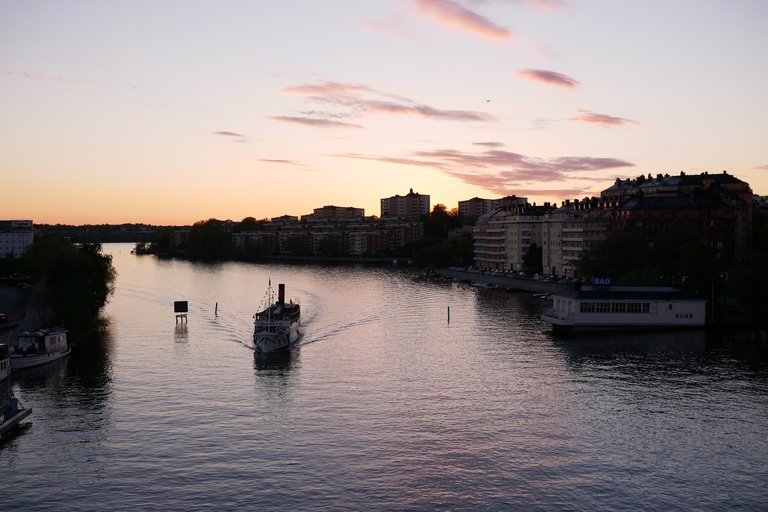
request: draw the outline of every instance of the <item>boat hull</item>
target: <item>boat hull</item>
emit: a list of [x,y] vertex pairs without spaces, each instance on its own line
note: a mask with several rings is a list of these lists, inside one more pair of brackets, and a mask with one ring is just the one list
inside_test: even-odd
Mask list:
[[264,353],[268,353],[287,348],[296,343],[301,335],[298,326],[298,322],[294,324],[277,329],[276,332],[268,331],[261,331],[257,330],[254,334],[254,346],[257,351]]
[[7,412],[0,416],[0,435],[4,434],[15,427],[24,419],[31,414],[32,411],[29,407],[24,409],[18,409]]
[[0,360],[0,381],[2,381],[9,377],[10,373],[11,373],[10,358],[7,358]]
[[11,355],[11,368],[14,370],[29,368],[43,365],[65,357],[71,352],[71,349],[67,349],[66,351],[53,353],[33,355]]

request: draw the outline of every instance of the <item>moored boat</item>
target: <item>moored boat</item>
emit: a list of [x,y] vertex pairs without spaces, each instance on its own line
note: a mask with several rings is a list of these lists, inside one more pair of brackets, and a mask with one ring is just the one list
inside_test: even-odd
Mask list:
[[0,344],[0,382],[7,378],[10,374],[11,370],[10,362],[10,358],[8,348],[6,344]]
[[0,435],[4,434],[14,428],[17,424],[32,413],[31,408],[24,408],[21,404],[15,397],[11,397],[6,404],[0,405]]
[[541,319],[551,323],[555,332],[614,330],[700,328],[705,325],[706,300],[691,291],[667,287],[584,286],[579,288],[565,290],[551,294],[552,306],[541,315]]
[[16,344],[10,347],[10,362],[12,370],[27,368],[45,364],[67,356],[70,352],[67,342],[66,329],[55,327],[57,328],[41,329],[34,331],[25,331],[19,334]]
[[292,300],[289,302],[285,302],[285,284],[278,284],[278,298],[275,300],[274,293],[270,282],[265,299],[265,308],[254,315],[254,330],[253,339],[255,349],[260,352],[267,353],[285,348],[297,342],[301,334],[300,329],[300,305]]

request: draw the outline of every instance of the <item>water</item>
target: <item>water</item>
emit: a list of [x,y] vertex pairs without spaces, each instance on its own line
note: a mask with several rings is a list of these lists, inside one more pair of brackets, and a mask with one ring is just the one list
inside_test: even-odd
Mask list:
[[[207,265],[132,256],[129,245],[106,245],[119,273],[114,296],[106,310],[111,325],[100,340],[76,340],[72,356],[48,367],[17,373],[7,385],[33,411],[29,425],[0,442],[0,472],[5,489],[1,509],[6,510],[542,510],[755,510],[768,508],[768,361],[766,341],[745,335],[661,334],[557,339],[538,318],[540,301],[526,295],[415,281],[403,270],[330,266],[225,264]],[[284,357],[262,359],[251,348],[252,321],[269,279],[287,284],[287,295],[301,300],[306,333],[299,346]],[[188,324],[174,323],[173,300],[189,300]]]

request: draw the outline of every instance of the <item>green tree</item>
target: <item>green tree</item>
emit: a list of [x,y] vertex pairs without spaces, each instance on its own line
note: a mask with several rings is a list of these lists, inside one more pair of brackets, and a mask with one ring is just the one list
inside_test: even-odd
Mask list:
[[623,231],[609,234],[607,238],[594,244],[591,249],[585,252],[579,262],[578,266],[580,275],[587,277],[611,277],[615,282],[619,282],[622,277],[626,276],[634,278],[639,272],[645,274],[641,269],[648,268],[648,242],[646,236],[640,231]]
[[292,235],[287,238],[283,244],[283,250],[286,254],[296,256],[305,256],[309,254],[308,244],[303,236],[299,235]]
[[197,222],[191,227],[189,242],[189,254],[191,258],[207,261],[214,261],[228,258],[232,252],[231,234],[225,228],[224,222],[216,219],[208,219],[210,220]]
[[457,209],[454,209],[449,212],[445,205],[437,203],[430,214],[422,216],[422,220],[424,224],[424,234],[425,238],[435,237],[444,239],[448,237],[448,233],[452,230],[461,226],[461,221]]
[[543,259],[542,248],[532,242],[523,258],[523,263],[522,261],[523,268],[526,272],[541,273],[543,269]]
[[31,272],[42,280],[45,286],[45,297],[55,316],[54,320],[76,330],[86,330],[93,327],[101,309],[106,303],[113,290],[116,273],[112,264],[111,256],[102,254],[102,249],[100,243],[89,243],[74,245],[67,241],[59,238],[50,238],[37,241],[32,245],[25,256],[26,263]]
[[342,253],[339,241],[334,237],[327,237],[320,240],[318,244],[317,252],[319,256],[327,256],[331,257],[338,256]]

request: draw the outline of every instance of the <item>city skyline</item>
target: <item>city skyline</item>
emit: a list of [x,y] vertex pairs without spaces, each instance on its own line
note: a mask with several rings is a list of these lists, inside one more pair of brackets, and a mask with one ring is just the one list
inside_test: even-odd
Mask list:
[[209,218],[233,219],[304,215],[323,205],[360,207],[369,215],[379,215],[379,199],[415,191],[451,208],[472,197],[524,196],[538,204],[595,195],[618,179],[662,173],[727,172],[750,184],[755,194],[768,194],[768,156],[764,147],[768,69],[760,64],[768,39],[762,27],[768,8],[762,1],[645,3],[549,0],[457,0],[329,1],[195,3],[0,1],[0,157],[5,195],[0,203],[0,218],[32,219],[37,223],[93,224],[106,223],[188,224]]

